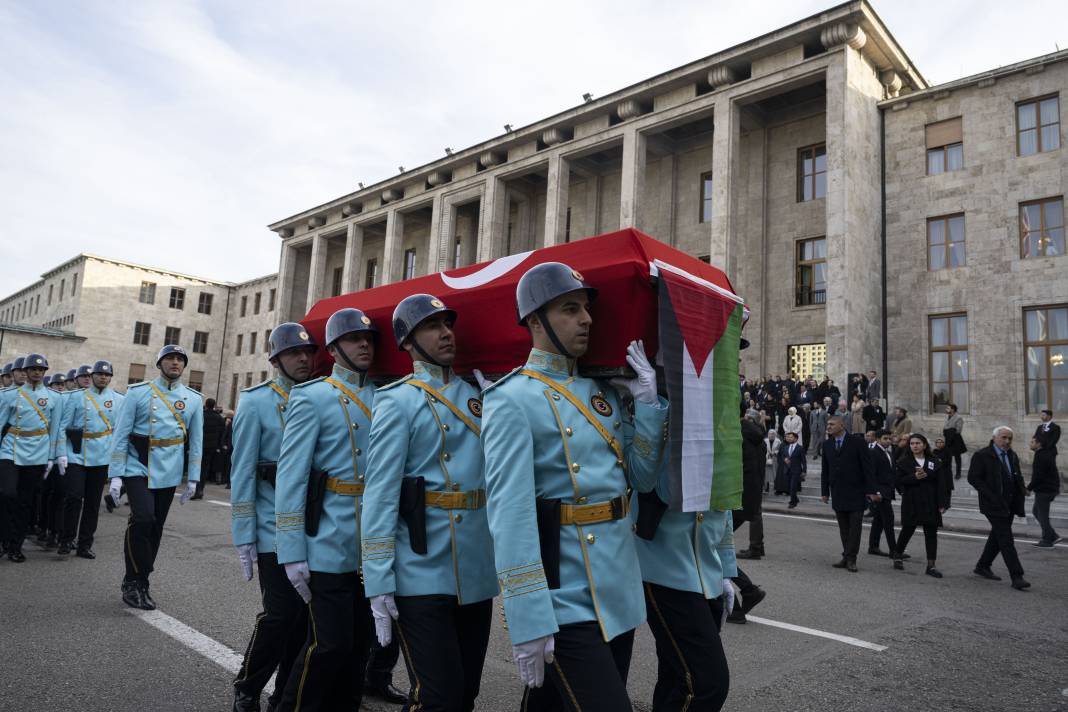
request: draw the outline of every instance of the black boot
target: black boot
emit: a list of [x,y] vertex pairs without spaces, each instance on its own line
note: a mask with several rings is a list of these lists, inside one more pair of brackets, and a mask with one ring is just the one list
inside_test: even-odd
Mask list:
[[125,604],[133,608],[144,609],[144,602],[141,594],[141,590],[137,581],[124,581],[121,586],[122,599]]
[[232,712],[260,712],[260,701],[258,697],[254,697],[235,688]]
[[144,604],[143,608],[146,610],[155,610],[157,607],[155,602],[151,596],[149,590],[149,585],[147,581],[141,583],[141,596]]
[[398,689],[390,682],[386,681],[376,684],[366,681],[364,689],[364,695],[376,698],[392,704],[403,704],[409,698]]
[[77,549],[76,556],[83,558],[92,560],[96,558],[95,554],[91,548],[86,547]]
[[22,563],[26,561],[26,558],[23,553],[21,549],[16,547],[11,549],[8,554],[9,560],[16,563]]
[[57,555],[62,556],[66,556],[70,554],[72,550],[72,546],[70,542],[63,541],[59,543],[57,550]]

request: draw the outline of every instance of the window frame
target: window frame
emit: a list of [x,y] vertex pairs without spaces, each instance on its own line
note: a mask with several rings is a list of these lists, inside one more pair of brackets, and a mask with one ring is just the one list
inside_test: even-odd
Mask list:
[[417,248],[409,248],[403,251],[403,269],[402,280],[414,279],[417,268]]
[[243,333],[237,333],[236,336],[236,342],[235,355],[240,356],[242,351],[243,345]]
[[1064,196],[1060,195],[1022,202],[1018,203],[1018,225],[1019,251],[1021,259],[1039,259],[1049,257],[1059,257],[1065,255],[1046,255],[1044,245],[1040,254],[1032,257],[1025,251],[1024,245],[1025,235],[1023,218],[1025,208],[1036,205],[1040,207],[1040,222],[1039,239],[1041,244],[1043,234],[1048,229],[1045,223],[1045,204],[1060,200],[1061,206],[1062,223],[1059,227],[1062,232],[1062,241],[1065,245],[1066,251],[1068,251],[1068,235],[1065,235]]
[[262,291],[258,291],[254,294],[253,305],[253,314],[257,316],[260,312],[262,301]]
[[[207,353],[209,338],[209,332],[203,331],[195,331],[191,349],[193,353],[205,354]],[[198,348],[199,345],[202,348]]]
[[[714,216],[713,209],[714,175],[714,171],[709,170],[701,173],[699,178],[698,203],[698,224],[705,224],[711,221]],[[706,180],[710,183],[708,196],[705,195],[705,186]],[[706,202],[708,207],[708,213],[706,218],[705,209]]]
[[[964,212],[928,217],[925,224],[927,248],[927,271],[932,272],[958,268],[967,266],[967,240],[966,233],[967,229],[966,220]],[[952,243],[950,239],[949,220],[960,217],[962,221],[962,231],[963,239],[959,242],[964,246],[964,263],[956,266],[951,265],[950,256],[951,252],[950,247]],[[939,221],[943,223],[944,242],[942,246],[944,255],[944,263],[942,268],[931,268],[931,249],[936,246],[931,244],[931,224]]]
[[245,317],[247,313],[248,298],[247,294],[241,296],[240,303],[240,317]]
[[253,331],[249,333],[249,345],[248,354],[251,355],[256,353],[257,347],[257,341],[258,331]]
[[210,292],[205,292],[203,291],[199,293],[197,312],[201,314],[211,315],[213,307],[213,299],[214,295]]
[[[1016,147],[1016,157],[1027,157],[1059,149],[1063,143],[1062,137],[1060,135],[1061,131],[1059,91],[1048,94],[1019,101],[1014,104],[1014,111]],[[1053,124],[1042,124],[1040,103],[1050,99],[1057,99],[1057,122],[1058,144],[1056,148],[1044,149],[1042,145],[1042,128]],[[1024,154],[1020,153],[1020,138],[1021,134],[1020,121],[1020,108],[1033,104],[1035,108],[1036,121],[1034,129],[1036,133],[1036,149],[1034,153]]]
[[139,293],[139,303],[154,305],[155,301],[157,283],[144,280],[142,280]]
[[374,288],[378,273],[378,258],[371,258],[367,260],[365,276],[365,289],[369,289]]
[[[133,344],[138,345],[145,346],[149,345],[151,337],[151,323],[145,322],[135,321],[133,339]],[[139,338],[139,332],[143,332],[140,339]]]
[[276,288],[271,288],[268,292],[268,312],[273,312],[276,307]]
[[1037,305],[1023,308],[1022,313],[1023,372],[1025,384],[1025,406],[1027,415],[1033,415],[1038,414],[1039,410],[1033,409],[1030,400],[1030,388],[1032,381],[1045,381],[1046,387],[1046,400],[1047,408],[1053,408],[1053,393],[1052,389],[1054,380],[1067,380],[1065,379],[1053,379],[1049,359],[1045,358],[1045,377],[1040,379],[1033,379],[1028,376],[1027,352],[1029,347],[1041,347],[1048,350],[1052,346],[1063,346],[1068,348],[1068,339],[1061,340],[1029,341],[1027,333],[1027,313],[1063,309],[1068,310],[1068,302],[1045,305]]
[[[951,324],[947,322],[947,345],[936,347],[933,343],[933,325],[936,320],[944,320],[948,322],[957,317],[964,317],[966,330],[970,329],[968,322],[968,313],[963,311],[928,315],[928,337],[927,341],[928,351],[928,404],[931,414],[938,414],[938,407],[935,403],[936,394],[934,386],[933,373],[934,355],[940,353],[948,353],[946,381],[940,381],[948,384],[949,399],[946,403],[957,403],[954,393],[954,384],[961,383],[968,385],[968,398],[967,407],[959,412],[966,413],[970,412],[972,396],[970,388],[971,367],[970,358],[970,348],[967,340],[963,345],[952,343],[952,329]],[[968,374],[966,380],[953,380],[952,353],[955,351],[965,351],[968,359]],[[970,333],[965,337],[970,340]]]
[[[925,167],[927,176],[937,175],[964,170],[963,151],[963,141],[925,149],[925,159],[926,163]],[[948,159],[949,149],[959,146],[961,150],[961,160],[959,168],[949,168]],[[935,172],[931,171],[930,157],[934,153],[942,153],[942,170]]]
[[[801,276],[803,268],[814,268],[817,264],[827,264],[826,251],[826,235],[799,239],[795,241],[795,300],[794,307],[826,306],[826,286],[823,291],[823,301],[816,301],[815,293],[818,291],[814,288],[815,280],[812,281],[813,286],[809,291],[811,292],[810,301],[802,302],[801,294],[802,284]],[[824,240],[824,257],[810,260],[802,260],[802,251],[805,244],[818,240]]]
[[[344,266],[336,266],[332,273],[331,297],[339,296],[342,294],[343,274]],[[260,295],[257,292],[257,297]]]
[[[826,140],[798,148],[797,153],[797,202],[810,202],[826,198],[826,176],[827,172],[826,161],[827,157]],[[807,150],[812,152],[813,171],[811,175],[812,193],[812,198],[806,199],[803,194],[807,177],[804,171],[804,154]],[[816,176],[822,173],[825,177],[824,182],[824,195],[816,195]],[[817,149],[822,149],[825,160],[825,167],[823,171],[816,170]]]
[[[180,345],[182,327],[170,326],[165,326],[164,341],[164,345],[172,344],[176,345]],[[172,333],[177,335],[173,340],[170,336]]]

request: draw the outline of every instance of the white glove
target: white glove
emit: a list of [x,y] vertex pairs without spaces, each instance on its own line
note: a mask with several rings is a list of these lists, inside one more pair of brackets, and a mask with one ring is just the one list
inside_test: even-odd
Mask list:
[[392,636],[392,621],[398,619],[399,615],[395,602],[393,594],[383,594],[370,598],[370,605],[374,620],[376,636],[380,645],[384,648],[390,644]]
[[528,688],[542,687],[545,676],[544,670],[545,664],[551,664],[554,660],[554,636],[550,635],[513,646],[513,657],[517,665],[521,679]]
[[237,545],[238,554],[244,576],[246,581],[251,581],[253,577],[253,562],[257,560],[258,555],[257,548],[255,543]]
[[284,566],[286,575],[291,584],[306,604],[310,602],[311,598],[311,593],[309,585],[310,577],[310,571],[306,561],[286,563]]
[[45,467],[43,480],[47,480],[48,477],[54,465],[54,460],[48,460]]
[[473,374],[481,390],[485,391],[484,390],[494,383],[485,377],[479,369],[474,369]]
[[723,578],[723,585],[724,602],[721,623],[721,627],[725,625],[727,618],[733,610],[736,602],[736,595],[732,580],[729,578]]
[[60,476],[65,475],[68,465],[68,458],[65,456],[59,456],[56,461],[58,469]]
[[191,497],[195,494],[197,485],[196,481],[188,481],[185,491],[181,495],[180,500],[180,504],[183,505],[189,501]]
[[628,389],[636,401],[655,406],[659,402],[657,394],[656,375],[645,354],[643,341],[639,340],[631,342],[627,349],[626,361],[638,377],[629,379],[620,377],[612,379],[610,383]]
[[109,494],[117,507],[119,504],[119,500],[121,495],[122,479],[118,477],[113,477],[110,481],[109,490]]

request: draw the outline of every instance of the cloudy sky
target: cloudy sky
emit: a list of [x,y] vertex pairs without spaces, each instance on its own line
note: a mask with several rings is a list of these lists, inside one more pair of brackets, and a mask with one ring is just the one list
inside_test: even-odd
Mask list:
[[[0,209],[0,296],[32,283],[44,270],[84,251],[235,282],[276,271],[279,243],[266,224],[397,173],[397,166],[414,167],[502,132],[504,122],[520,126],[576,105],[585,91],[599,96],[788,24],[836,3],[805,0],[723,3],[704,0],[505,3],[495,2],[230,1],[0,0]],[[930,82],[939,83],[1068,47],[1068,2],[1026,0],[1012,2],[875,0],[874,7]]]

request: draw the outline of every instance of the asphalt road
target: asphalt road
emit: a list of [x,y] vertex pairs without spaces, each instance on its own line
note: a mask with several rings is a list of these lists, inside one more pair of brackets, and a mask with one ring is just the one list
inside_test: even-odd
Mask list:
[[[856,574],[830,568],[839,547],[836,527],[827,520],[768,514],[764,520],[769,557],[745,566],[750,576],[770,593],[753,615],[886,647],[882,651],[757,622],[728,626],[724,638],[732,674],[727,709],[760,712],[816,710],[896,711],[901,710],[1068,710],[1068,545],[1045,551],[1017,542],[1032,589],[1024,593],[1011,590],[1000,558],[993,568],[1006,579],[995,584],[970,573],[983,543],[973,535],[940,535],[940,581],[923,575],[921,536],[909,548],[914,557],[904,572],[893,571],[888,560],[862,554]],[[120,601],[122,515],[102,513],[96,560],[62,559],[27,543],[27,564],[0,563],[0,711],[229,711],[233,665],[245,648],[259,604],[257,584],[244,582],[229,540],[228,491],[209,486],[206,500],[172,508],[152,586],[165,625],[178,626],[183,643],[131,613]],[[521,692],[504,629],[496,617],[477,710],[517,710]],[[656,663],[652,637],[644,626],[638,632],[629,684],[635,710],[649,710]],[[364,708],[377,711],[400,708],[370,703]]]

